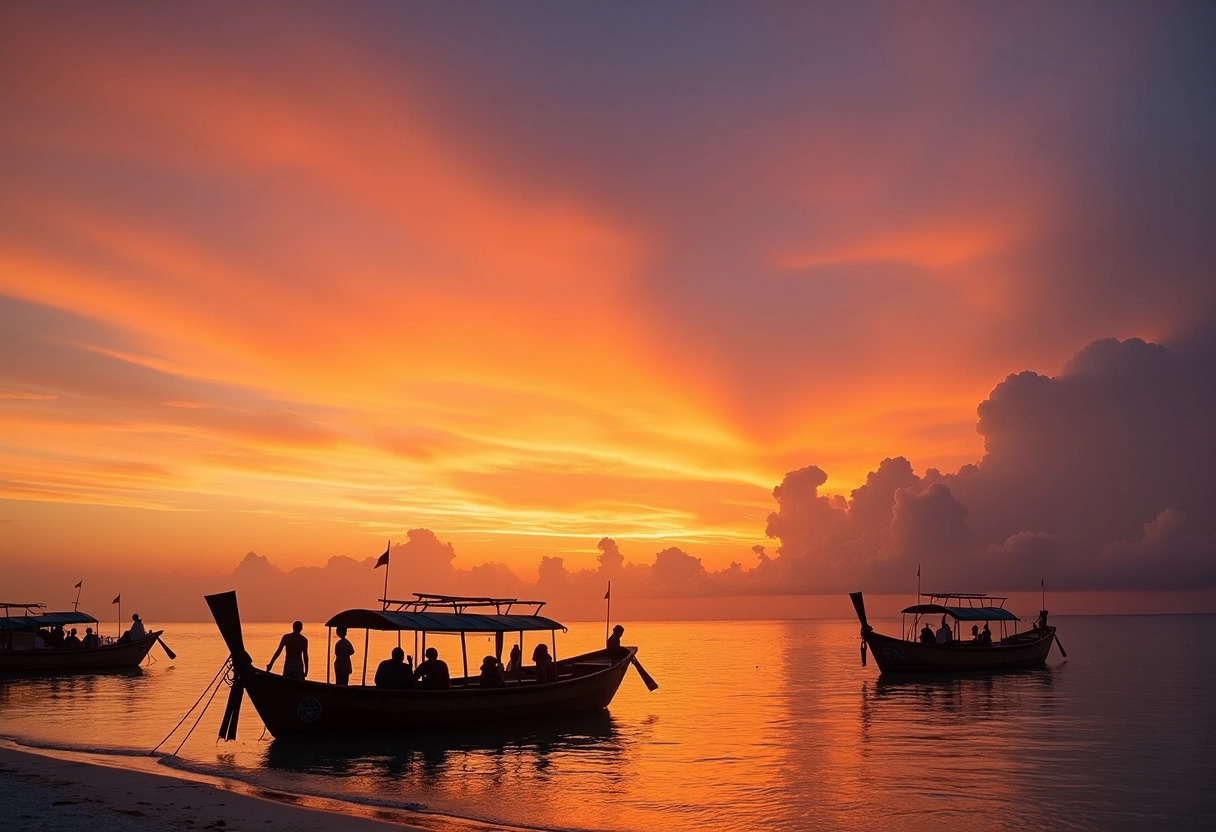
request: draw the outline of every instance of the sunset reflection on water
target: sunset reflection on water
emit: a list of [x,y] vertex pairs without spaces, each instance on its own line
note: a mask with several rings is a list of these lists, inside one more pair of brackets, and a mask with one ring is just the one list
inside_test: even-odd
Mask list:
[[[608,712],[551,726],[504,725],[486,729],[419,733],[404,737],[347,737],[322,742],[272,741],[247,702],[236,743],[216,743],[220,707],[213,705],[173,765],[274,789],[379,806],[405,807],[549,829],[829,830],[928,829],[965,821],[993,828],[1110,829],[1148,824],[1181,827],[1216,818],[1216,803],[1205,787],[1216,775],[1204,738],[1216,735],[1216,720],[1204,705],[1212,678],[1213,648],[1197,635],[1213,624],[1212,617],[1062,618],[1058,620],[1071,658],[1052,653],[1047,668],[1017,673],[892,679],[859,664],[856,621],[627,623],[626,641],[640,646],[639,658],[661,687],[651,694],[631,670]],[[162,656],[136,675],[0,681],[0,734],[70,748],[116,747],[144,753],[164,737],[202,691],[225,657],[219,640],[207,625],[174,625],[166,635],[179,658],[171,664]],[[559,656],[580,652],[602,643],[604,624],[576,622],[558,641]],[[247,644],[256,661],[267,659],[284,625],[246,625]],[[325,629],[309,624],[314,678],[323,671]],[[369,662],[392,645],[373,640]],[[351,633],[361,661],[363,633]]]

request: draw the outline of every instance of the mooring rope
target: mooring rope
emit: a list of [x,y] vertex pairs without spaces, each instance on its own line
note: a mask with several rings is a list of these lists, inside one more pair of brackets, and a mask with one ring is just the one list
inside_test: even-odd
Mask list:
[[216,690],[211,692],[211,697],[200,713],[194,724],[187,733],[178,747],[173,753],[175,755],[195,728],[210,704],[219,688],[217,683],[231,666],[231,661],[229,657],[224,663],[196,701],[187,711],[167,736],[150,751],[149,755],[153,754],[173,736],[212,688],[214,686]]

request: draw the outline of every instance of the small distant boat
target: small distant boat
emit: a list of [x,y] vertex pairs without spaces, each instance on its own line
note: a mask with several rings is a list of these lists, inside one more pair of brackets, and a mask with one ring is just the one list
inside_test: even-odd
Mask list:
[[99,621],[90,615],[79,611],[45,612],[45,605],[40,603],[0,602],[0,673],[59,673],[92,672],[137,668],[164,631],[154,631],[135,641],[105,640],[94,647],[74,646],[53,647],[46,644],[40,633],[54,627],[97,626]]
[[[949,593],[927,594],[929,601],[905,608],[901,613],[913,616],[911,626],[905,629],[906,637],[895,637],[876,633],[867,621],[862,592],[849,593],[861,624],[862,662],[864,667],[867,646],[872,653],[882,673],[988,671],[1037,667],[1044,664],[1053,643],[1058,646],[1062,655],[1066,654],[1056,635],[1056,627],[1047,624],[1047,612],[1043,610],[1031,629],[1018,632],[1019,617],[1003,607],[1008,598],[974,593]],[[946,644],[919,640],[918,630],[939,616],[953,620],[952,639]],[[977,638],[959,638],[964,626],[997,625],[989,641]]]
[[501,659],[504,636],[565,630],[563,625],[539,614],[544,602],[498,598],[419,594],[409,601],[384,600],[382,610],[352,609],[336,614],[327,623],[327,627],[369,630],[421,633],[423,649],[427,634],[452,634],[460,636],[465,675],[451,679],[450,689],[387,689],[363,684],[339,685],[326,682],[287,678],[256,667],[245,649],[235,591],[204,596],[231,654],[234,681],[220,729],[220,738],[235,739],[242,692],[246,692],[263,722],[274,738],[337,732],[379,734],[461,725],[494,724],[504,726],[551,721],[607,709],[632,663],[652,691],[657,686],[636,660],[637,647],[599,650],[554,661],[555,672],[549,680],[539,680],[525,668],[519,673],[507,673],[502,686],[480,687],[478,676],[468,674],[466,634],[494,635],[496,657]]

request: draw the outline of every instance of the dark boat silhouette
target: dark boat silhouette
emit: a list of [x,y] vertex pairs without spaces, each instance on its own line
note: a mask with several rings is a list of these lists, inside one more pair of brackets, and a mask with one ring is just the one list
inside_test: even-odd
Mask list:
[[[46,605],[39,603],[0,602],[4,613],[0,618],[0,673],[59,673],[92,672],[137,668],[164,631],[153,631],[134,641],[107,640],[95,647],[59,647],[39,646],[38,632],[48,627],[97,624],[97,619],[81,611],[43,612]],[[20,614],[11,614],[13,610],[21,610]]]
[[[204,596],[230,651],[235,678],[219,733],[222,738],[234,739],[242,694],[246,692],[267,729],[276,739],[306,734],[379,732],[390,733],[460,725],[526,723],[550,721],[606,709],[632,663],[652,690],[657,687],[636,662],[636,647],[622,647],[619,651],[599,650],[555,661],[555,679],[546,682],[526,673],[508,674],[503,686],[481,688],[477,676],[466,675],[451,679],[451,688],[439,690],[415,688],[398,690],[286,678],[256,667],[244,647],[235,591]],[[327,627],[390,631],[459,634],[463,645],[466,633],[495,635],[497,656],[501,656],[504,635],[528,632],[565,630],[562,624],[538,614],[543,603],[506,599],[417,594],[413,601],[385,601],[382,610],[354,609],[339,613],[327,622]],[[515,605],[536,605],[536,609],[524,614],[510,612]],[[471,612],[470,609],[493,607],[494,613]]]
[[[1044,664],[1053,643],[1059,644],[1055,627],[1046,624],[1046,611],[1041,612],[1032,629],[1020,633],[1017,626],[1021,619],[1003,606],[1007,599],[978,593],[949,593],[927,594],[930,602],[905,608],[901,613],[913,616],[912,626],[906,630],[908,637],[895,637],[876,633],[867,621],[862,592],[849,593],[861,624],[862,660],[864,665],[866,648],[872,653],[882,673],[949,673],[963,671],[993,671],[1036,667]],[[979,641],[954,638],[947,644],[927,643],[916,640],[915,634],[923,618],[939,616],[955,620],[954,632],[958,633],[964,624],[996,623],[999,630],[988,644]]]

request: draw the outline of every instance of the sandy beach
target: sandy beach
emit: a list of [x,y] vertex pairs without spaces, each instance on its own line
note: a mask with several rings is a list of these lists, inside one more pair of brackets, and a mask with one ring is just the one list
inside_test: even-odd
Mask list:
[[504,827],[436,815],[347,805],[277,792],[257,791],[232,783],[204,782],[155,771],[155,763],[149,758],[147,772],[108,763],[97,755],[26,749],[11,743],[0,743],[0,788],[5,808],[4,828],[16,830],[87,830],[91,832],[156,832],[190,830],[305,832],[401,832],[405,830],[426,830],[430,832],[486,832]]

